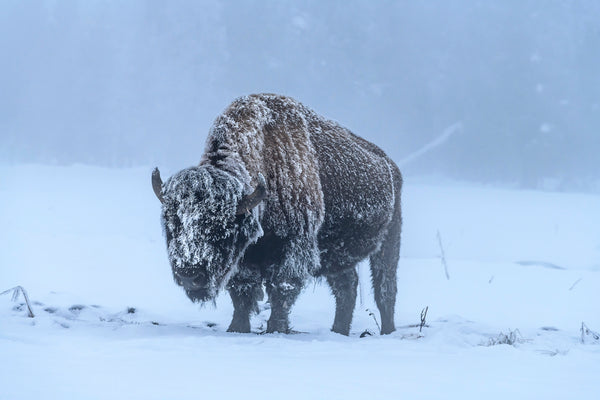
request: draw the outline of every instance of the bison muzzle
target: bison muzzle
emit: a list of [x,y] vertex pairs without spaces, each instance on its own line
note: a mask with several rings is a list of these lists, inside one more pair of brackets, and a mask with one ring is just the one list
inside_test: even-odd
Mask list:
[[196,302],[214,301],[220,289],[228,288],[234,307],[233,318],[228,330],[234,332],[250,332],[250,315],[257,310],[265,287],[272,311],[267,326],[267,332],[289,332],[289,312],[309,277],[325,277],[336,299],[336,311],[332,331],[348,336],[356,301],[358,278],[356,264],[369,257],[375,298],[381,317],[381,334],[394,332],[394,309],[397,289],[396,276],[400,248],[402,176],[397,166],[382,150],[336,123],[326,119],[291,98],[272,94],[257,94],[236,99],[216,120],[209,133],[204,154],[199,165],[180,171],[163,183],[157,168],[152,172],[152,187],[162,206],[162,220],[169,258],[175,282],[183,288],[190,299]]

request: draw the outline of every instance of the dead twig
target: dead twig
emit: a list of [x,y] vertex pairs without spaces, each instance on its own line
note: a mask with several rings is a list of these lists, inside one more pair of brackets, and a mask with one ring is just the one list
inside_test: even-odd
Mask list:
[[593,331],[587,327],[584,322],[582,322],[581,327],[581,343],[585,343],[585,338],[586,336],[590,336],[596,341],[600,340],[600,334],[596,332]]
[[374,320],[377,326],[379,332],[381,332],[381,328],[374,313],[369,309],[366,309],[366,310],[368,313]]
[[1,293],[0,292],[0,296],[8,293],[12,291],[12,301],[17,301],[20,292],[23,296],[28,309],[28,317],[33,318],[35,317],[31,307],[27,293],[23,287],[21,286],[17,286],[15,287],[7,290]]
[[480,344],[488,347],[502,344],[506,344],[511,346],[515,346],[522,343],[529,341],[523,337],[518,329],[513,330],[509,330],[508,334],[504,334],[502,331],[497,337],[490,338],[487,343]]
[[426,325],[426,318],[428,310],[428,306],[427,306],[422,310],[421,315],[421,322],[419,328],[419,332],[421,332],[423,327]]
[[419,328],[419,332],[422,332],[422,329],[425,327],[429,328],[429,326],[426,322],[426,318],[428,310],[428,306],[427,306],[421,311],[420,322],[420,323],[405,325],[396,327],[399,329],[418,328]]

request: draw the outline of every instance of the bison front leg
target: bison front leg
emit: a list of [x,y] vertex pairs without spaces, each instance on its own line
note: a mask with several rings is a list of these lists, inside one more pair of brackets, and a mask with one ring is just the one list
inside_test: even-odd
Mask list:
[[271,306],[271,314],[267,324],[267,333],[272,333],[276,332],[285,333],[290,333],[289,320],[289,314],[293,305],[302,289],[302,279],[289,279],[287,280],[268,284],[267,289],[269,297],[269,301]]
[[267,324],[267,333],[279,332],[284,333],[290,333],[289,314],[308,277],[319,268],[319,250],[317,244],[316,237],[296,237],[283,244],[281,262],[272,264],[266,271],[267,290],[271,307],[271,314]]
[[259,274],[254,271],[243,270],[232,278],[228,285],[228,290],[234,307],[234,311],[232,321],[227,332],[250,333],[250,316],[252,312],[258,312],[258,301],[262,300],[263,296],[261,279]]

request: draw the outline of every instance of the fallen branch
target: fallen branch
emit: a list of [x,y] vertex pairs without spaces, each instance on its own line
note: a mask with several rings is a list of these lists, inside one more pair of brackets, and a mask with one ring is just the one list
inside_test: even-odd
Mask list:
[[398,164],[401,168],[408,164],[419,158],[433,149],[439,146],[444,143],[454,134],[462,130],[463,126],[461,122],[457,122],[452,125],[448,127],[444,130],[442,134],[432,141],[424,146],[420,149],[410,154],[399,162]]
[[439,230],[437,230],[437,238],[441,253],[440,256],[442,264],[444,268],[445,274],[448,281],[450,279],[446,260],[445,253],[442,242],[441,235]]
[[579,278],[579,279],[575,281],[569,289],[569,291],[572,291],[573,289],[583,278]]
[[28,317],[32,318],[36,317],[32,311],[27,293],[23,287],[21,286],[17,286],[15,287],[7,290],[1,293],[0,292],[0,296],[8,293],[12,291],[12,301],[17,301],[20,292],[23,296],[28,309]]

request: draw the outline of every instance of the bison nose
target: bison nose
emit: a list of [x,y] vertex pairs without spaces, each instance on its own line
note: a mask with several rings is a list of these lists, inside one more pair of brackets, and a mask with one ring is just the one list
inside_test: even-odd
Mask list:
[[176,272],[177,279],[183,287],[189,290],[195,290],[204,288],[207,286],[203,283],[204,281],[204,274],[200,272],[195,274],[183,273]]
[[202,286],[195,282],[196,276],[189,277],[183,276],[179,276],[179,278],[181,282],[184,287],[189,288],[196,289],[194,288],[199,288]]

